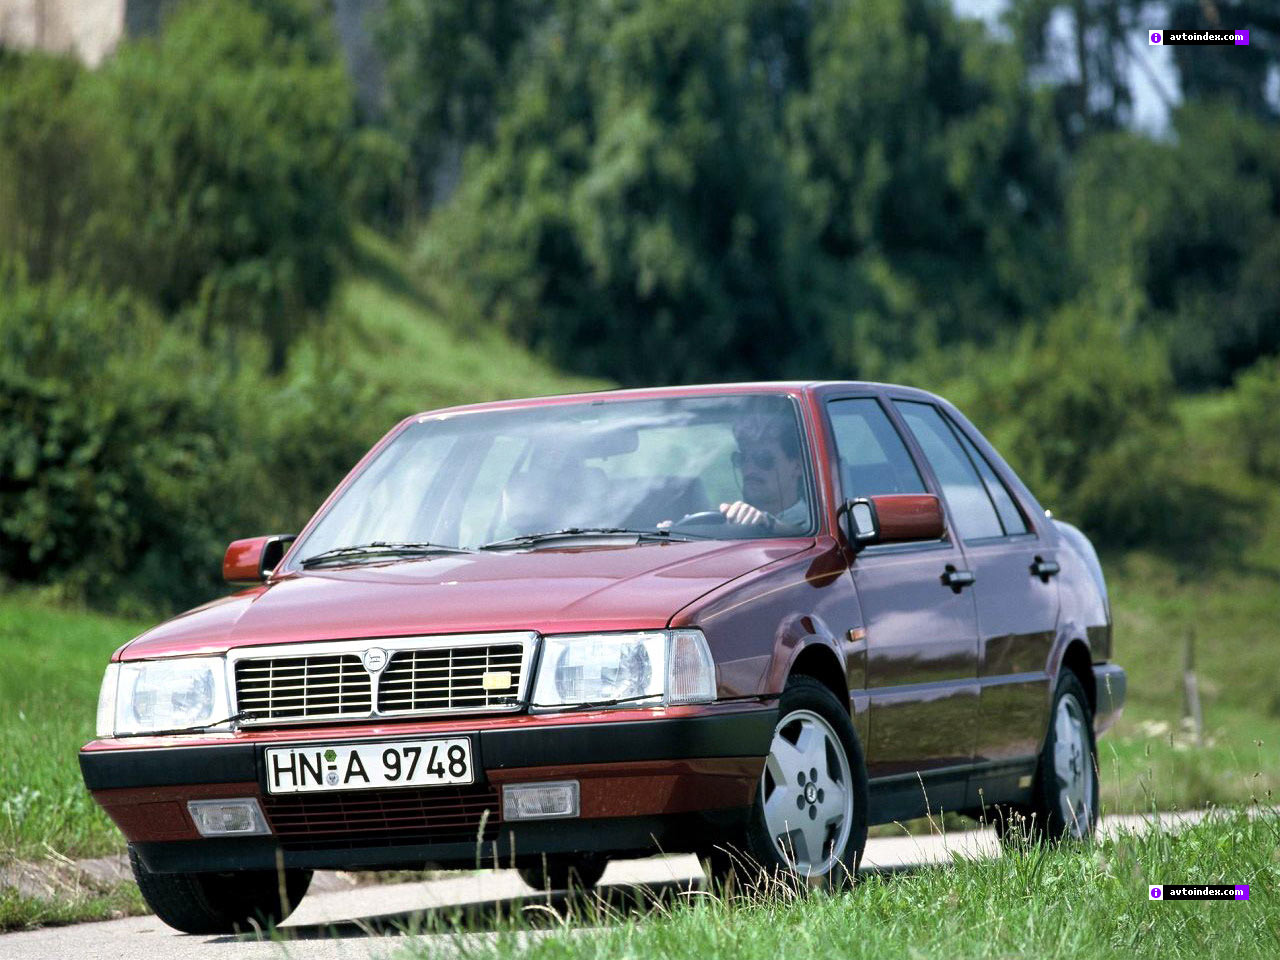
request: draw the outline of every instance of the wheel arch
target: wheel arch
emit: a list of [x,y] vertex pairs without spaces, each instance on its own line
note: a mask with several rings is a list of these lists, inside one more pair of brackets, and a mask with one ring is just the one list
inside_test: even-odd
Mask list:
[[1089,646],[1084,640],[1077,637],[1068,641],[1063,651],[1058,668],[1054,675],[1054,689],[1063,671],[1070,671],[1076,675],[1085,691],[1088,698],[1088,705],[1091,715],[1096,712],[1097,700],[1095,679],[1092,667],[1093,660]]
[[795,676],[807,676],[818,681],[828,688],[847,711],[850,707],[849,691],[845,672],[835,652],[826,644],[817,639],[801,646],[791,660],[785,674],[786,681]]

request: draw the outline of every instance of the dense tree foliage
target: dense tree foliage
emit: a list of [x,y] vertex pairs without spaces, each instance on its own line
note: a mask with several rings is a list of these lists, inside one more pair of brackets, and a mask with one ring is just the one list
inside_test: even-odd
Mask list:
[[250,331],[271,341],[271,368],[281,370],[289,340],[324,309],[348,244],[351,218],[348,179],[353,98],[320,5],[299,0],[216,0],[181,8],[158,38],[127,45],[96,74],[83,71],[67,60],[9,55],[0,68],[0,172],[0,233],[7,255],[20,257],[34,279],[60,274],[140,294],[165,314],[192,313],[208,334],[215,330]]
[[643,5],[591,4],[547,20],[529,39],[527,61],[497,122],[492,149],[473,151],[460,192],[423,233],[423,269],[461,277],[480,311],[574,368],[633,382],[811,372],[874,372],[926,342],[986,336],[1010,318],[1055,302],[1057,274],[1051,256],[1059,210],[1053,129],[1034,96],[1025,90],[1016,56],[933,0],[804,5],[731,0],[678,2]]
[[1261,0],[1172,1],[1166,28],[1251,29],[1249,47],[1175,47],[1171,54],[1183,100],[1163,136],[1132,130],[1133,82],[1148,6],[1133,0],[1011,0],[997,30],[959,15],[947,0],[388,0],[376,26],[389,84],[381,127],[359,119],[325,0],[210,0],[174,5],[156,36],[128,42],[94,72],[63,58],[0,51],[0,573],[163,607],[208,595],[227,529],[289,529],[386,421],[387,411],[360,381],[292,346],[348,316],[331,305],[359,219],[409,241],[422,282],[461,334],[505,331],[562,367],[628,384],[783,377],[859,377],[906,380],[952,395],[987,431],[1048,504],[1107,544],[1177,547],[1220,513],[1181,454],[1177,392],[1221,388],[1246,485],[1276,477],[1276,361],[1280,337],[1280,19]]

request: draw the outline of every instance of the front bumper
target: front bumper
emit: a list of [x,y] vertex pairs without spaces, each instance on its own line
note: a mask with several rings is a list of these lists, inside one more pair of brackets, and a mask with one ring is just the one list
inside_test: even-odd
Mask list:
[[[776,719],[776,706],[753,703],[651,711],[511,718],[505,721],[408,723],[371,730],[309,728],[304,731],[257,731],[219,742],[139,746],[139,740],[91,742],[79,755],[85,783],[153,872],[271,869],[282,859],[286,866],[353,869],[491,864],[558,852],[640,853],[655,850],[690,850],[744,818],[751,805]],[[272,796],[266,792],[264,748],[291,742],[370,740],[442,735],[471,737],[478,776],[473,786]],[[580,782],[580,817],[569,820],[502,822],[501,790],[505,783],[570,779]],[[274,835],[270,837],[200,838],[186,808],[189,799],[258,798]]]

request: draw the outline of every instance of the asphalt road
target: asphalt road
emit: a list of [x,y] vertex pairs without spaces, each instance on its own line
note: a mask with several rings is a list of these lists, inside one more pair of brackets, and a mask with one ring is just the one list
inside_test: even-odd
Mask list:
[[[336,889],[331,881],[325,891],[309,894],[282,928],[289,942],[264,941],[250,936],[198,937],[180,935],[150,916],[0,935],[0,960],[176,960],[360,960],[389,957],[406,944],[405,934],[432,914],[464,907],[471,915],[471,929],[483,929],[484,919],[536,904],[553,908],[564,907],[564,897],[534,894],[513,871],[498,871],[423,882]],[[695,857],[678,856],[611,863],[601,883],[610,904],[626,909],[643,909],[657,900],[697,895],[702,879]],[[950,861],[954,856],[983,857],[998,854],[998,843],[990,829],[947,834],[871,839],[863,858],[864,872],[899,872],[924,864]],[[1102,832],[1143,829],[1151,822],[1147,816],[1108,817],[1101,825]],[[1161,815],[1161,822],[1171,825],[1200,818],[1196,814]],[[484,932],[461,935],[432,935],[445,947],[459,936],[484,937]]]

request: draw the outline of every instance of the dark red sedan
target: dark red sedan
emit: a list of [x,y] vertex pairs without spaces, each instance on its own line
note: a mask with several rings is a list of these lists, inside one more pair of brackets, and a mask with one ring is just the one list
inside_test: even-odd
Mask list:
[[356,467],[299,535],[238,540],[226,551],[225,577],[248,588],[167,621],[118,650],[105,674],[97,736],[79,755],[86,785],[127,837],[140,889],[161,919],[187,932],[224,932],[254,917],[281,919],[305,892],[312,870],[513,864],[537,887],[595,883],[609,858],[675,850],[701,853],[713,868],[782,870],[822,883],[855,870],[870,825],[949,809],[1004,821],[1021,812],[1039,837],[1089,836],[1098,814],[1095,738],[1121,711],[1126,674],[1111,662],[1111,620],[1102,569],[1086,537],[1048,514],[976,429],[947,401],[916,389],[865,383],[772,383],[624,391],[476,405],[415,415],[396,426]]

